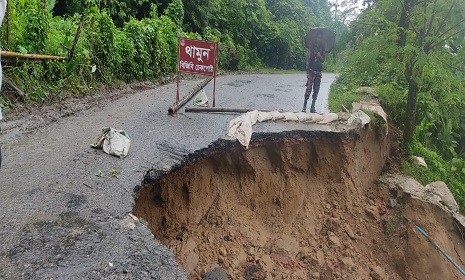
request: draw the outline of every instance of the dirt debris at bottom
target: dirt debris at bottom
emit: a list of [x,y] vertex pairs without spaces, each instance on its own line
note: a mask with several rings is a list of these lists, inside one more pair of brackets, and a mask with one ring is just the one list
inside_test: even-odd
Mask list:
[[464,242],[451,215],[436,205],[425,203],[389,185],[389,180],[378,180],[389,156],[391,144],[387,136],[368,130],[362,130],[350,136],[312,137],[258,144],[247,150],[241,148],[216,151],[195,162],[146,182],[137,192],[134,214],[147,220],[155,237],[170,248],[191,279],[377,279],[462,279],[459,271],[416,230],[412,221],[421,225],[434,240],[461,266],[465,257]]

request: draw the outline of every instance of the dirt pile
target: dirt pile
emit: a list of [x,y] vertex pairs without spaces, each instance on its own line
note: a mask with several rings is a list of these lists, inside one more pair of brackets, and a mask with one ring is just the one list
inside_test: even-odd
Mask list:
[[434,205],[420,202],[403,193],[376,183],[389,154],[390,142],[382,131],[364,130],[345,134],[313,135],[289,139],[286,135],[276,136],[275,141],[255,140],[247,151],[237,146],[233,149],[210,151],[201,159],[165,174],[151,171],[145,183],[137,192],[134,213],[148,221],[156,238],[171,248],[191,279],[223,279],[226,274],[232,279],[458,279],[460,274],[403,216],[417,222],[461,264],[460,256],[465,257],[463,242],[451,217]]

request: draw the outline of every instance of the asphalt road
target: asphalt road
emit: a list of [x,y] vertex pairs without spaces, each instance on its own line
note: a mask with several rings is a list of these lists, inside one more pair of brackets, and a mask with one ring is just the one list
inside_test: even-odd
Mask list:
[[[167,115],[168,108],[175,100],[176,84],[172,83],[157,88],[129,93],[116,100],[92,108],[40,128],[30,133],[19,133],[13,129],[4,131],[0,136],[4,154],[0,176],[0,244],[0,279],[185,279],[185,275],[178,267],[171,252],[154,239],[144,222],[135,220],[130,217],[134,200],[133,189],[140,185],[146,172],[151,169],[168,170],[180,163],[185,156],[206,147],[216,140],[226,136],[228,122],[236,116],[228,114],[184,113],[183,107],[175,117]],[[227,75],[216,77],[216,107],[272,109],[298,112],[302,108],[306,77],[304,73],[284,75]],[[109,126],[125,130],[131,138],[132,144],[127,158],[120,159],[90,148],[100,134],[101,128]],[[278,122],[257,125],[256,131],[271,132],[299,129],[331,130],[329,126],[296,124]],[[324,73],[319,97],[316,108],[318,112],[327,112],[327,92],[336,75]],[[187,94],[199,81],[181,81],[181,95]],[[212,81],[204,90],[212,103]],[[119,173],[118,177],[112,177],[111,171]],[[192,100],[186,106],[192,106]]]

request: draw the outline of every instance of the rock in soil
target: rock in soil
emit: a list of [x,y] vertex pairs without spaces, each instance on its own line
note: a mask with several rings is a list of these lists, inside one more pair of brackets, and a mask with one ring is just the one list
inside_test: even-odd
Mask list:
[[202,280],[227,280],[228,278],[228,274],[221,268],[215,268],[215,269],[205,274]]

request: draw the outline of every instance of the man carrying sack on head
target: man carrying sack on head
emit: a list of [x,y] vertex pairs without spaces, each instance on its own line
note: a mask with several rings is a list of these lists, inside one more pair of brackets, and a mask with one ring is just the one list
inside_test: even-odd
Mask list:
[[307,55],[306,68],[307,76],[307,80],[304,104],[302,112],[306,112],[307,102],[311,94],[313,87],[312,104],[311,102],[310,112],[315,114],[315,105],[318,95],[320,87],[322,75],[323,63],[325,60],[325,51],[324,47],[322,43],[322,34],[318,33],[315,41],[308,50]]
[[307,103],[313,89],[312,101],[310,109],[311,114],[316,112],[315,105],[320,88],[323,66],[324,60],[325,62],[326,53],[330,52],[334,45],[335,41],[335,33],[327,28],[312,28],[305,37],[305,44],[308,49],[307,54],[306,67],[307,79],[306,90],[304,98],[304,103],[302,111],[304,113],[307,109]]

